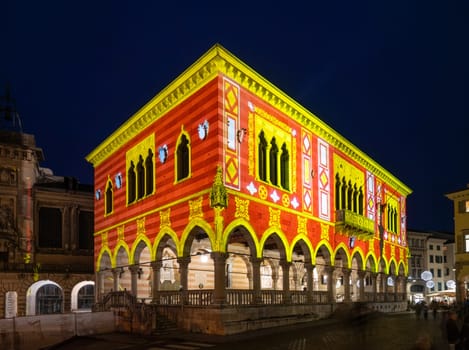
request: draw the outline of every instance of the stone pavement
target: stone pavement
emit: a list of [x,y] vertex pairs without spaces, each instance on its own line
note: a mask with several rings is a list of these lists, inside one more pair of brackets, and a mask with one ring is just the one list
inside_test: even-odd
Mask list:
[[381,350],[413,350],[420,339],[428,339],[432,344],[431,350],[446,350],[448,347],[442,334],[441,321],[442,313],[439,313],[435,321],[430,314],[428,319],[416,319],[415,314],[410,312],[395,314],[380,314],[365,323],[354,325],[350,318],[337,318],[321,320],[290,326],[259,330],[247,333],[227,336],[217,336],[180,332],[162,337],[149,337],[133,334],[116,333],[99,335],[88,337],[78,337],[46,349],[51,350],[69,350],[136,349],[160,350],[173,349],[190,350],[207,349],[216,350],[220,349],[227,350],[258,350],[261,344],[263,349],[313,350],[317,349],[340,350],[366,349]]

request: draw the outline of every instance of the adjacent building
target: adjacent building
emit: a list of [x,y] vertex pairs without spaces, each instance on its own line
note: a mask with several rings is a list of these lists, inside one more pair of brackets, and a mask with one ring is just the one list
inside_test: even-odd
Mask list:
[[455,261],[457,287],[456,291],[457,301],[461,303],[465,301],[469,296],[468,289],[469,291],[469,184],[466,188],[446,194],[447,198],[453,201],[454,215],[454,231],[456,246],[456,257]]
[[74,177],[55,176],[52,171],[39,165],[44,159],[43,150],[36,145],[34,135],[23,133],[21,123],[8,93],[0,104],[0,318],[9,318],[19,316],[58,313],[80,310],[91,310],[94,300],[93,245],[93,190],[91,185],[80,184]]
[[407,296],[410,303],[413,304],[423,301],[430,302],[434,300],[450,304],[455,301],[455,271],[454,234],[445,232],[426,231],[407,229],[410,255],[409,260],[409,268]]
[[406,227],[406,198],[412,191],[393,175],[312,113],[307,110],[221,46],[215,45],[92,151],[86,158],[94,167],[95,214],[94,249],[98,303],[111,291],[127,291],[140,300],[164,307],[186,329],[202,332],[224,334],[242,331],[246,327],[260,327],[282,319],[328,314],[340,302],[363,301],[383,310],[396,310],[406,307],[406,287],[409,251]]

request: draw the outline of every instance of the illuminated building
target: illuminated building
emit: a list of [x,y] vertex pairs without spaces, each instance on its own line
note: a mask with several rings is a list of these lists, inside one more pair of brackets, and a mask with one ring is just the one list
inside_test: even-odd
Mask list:
[[454,235],[456,244],[455,253],[456,285],[456,297],[458,302],[463,303],[469,296],[469,215],[469,184],[466,188],[446,194],[447,198],[453,201],[454,213]]
[[93,190],[91,185],[83,185],[73,178],[54,175],[50,169],[40,167],[40,162],[44,160],[43,150],[36,146],[34,135],[23,133],[21,122],[8,91],[0,102],[0,307],[0,318],[6,318],[86,310],[90,311],[94,300],[93,243]]
[[137,297],[171,311],[180,326],[195,331],[226,334],[313,315],[325,316],[341,302],[363,301],[382,311],[405,309],[407,271],[406,198],[411,192],[409,188],[342,136],[219,45],[215,45],[191,66],[130,118],[86,157],[94,167],[95,191],[95,261],[98,302],[110,291],[125,290]]
[[434,300],[450,304],[455,300],[454,296],[455,292],[455,274],[453,270],[455,265],[454,242],[454,236],[450,233],[431,231],[426,231],[407,229],[409,252],[410,250],[409,264],[408,287],[407,296],[410,303],[414,304],[420,301],[425,301],[429,303]]

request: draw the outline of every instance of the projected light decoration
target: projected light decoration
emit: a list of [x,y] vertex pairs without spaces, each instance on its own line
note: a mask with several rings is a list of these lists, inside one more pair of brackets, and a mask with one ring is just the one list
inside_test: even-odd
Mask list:
[[426,282],[426,287],[432,289],[430,288],[434,288],[435,284],[433,281],[430,280]]
[[429,271],[423,271],[421,275],[421,278],[425,281],[429,281],[431,280],[433,276],[431,272]]
[[455,289],[456,288],[456,284],[454,280],[448,280],[446,283],[447,288],[451,289]]
[[394,286],[394,281],[392,277],[388,277],[387,280],[387,285],[390,286]]

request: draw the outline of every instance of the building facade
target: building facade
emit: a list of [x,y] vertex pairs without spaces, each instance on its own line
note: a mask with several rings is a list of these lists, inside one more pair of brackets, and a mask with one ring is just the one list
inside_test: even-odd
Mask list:
[[51,170],[40,167],[40,162],[44,160],[43,150],[36,146],[34,135],[23,133],[19,119],[15,111],[2,105],[0,117],[0,312],[1,318],[66,312],[85,309],[90,310],[94,300],[93,248],[93,186],[79,184],[75,178],[55,176]]
[[407,296],[410,303],[413,304],[423,301],[430,302],[434,300],[451,304],[455,299],[455,273],[454,234],[444,232],[426,231],[407,229],[410,255],[409,260],[409,268]]
[[[361,301],[406,304],[407,251],[406,198],[411,192],[409,188],[351,143],[222,47],[217,44],[144,106],[86,157],[94,166],[95,202],[95,261],[98,302],[110,291],[127,290],[138,298],[160,305],[188,305],[194,308],[183,308],[188,313],[197,306],[199,313],[213,312],[204,319],[219,323],[206,326],[199,322],[197,331],[220,332],[229,317],[217,310],[250,305],[280,306],[269,311],[272,316],[285,305],[302,305],[294,313],[317,312],[316,305],[328,305],[324,309],[342,302]],[[186,328],[195,327],[197,317],[186,314],[191,323]]]
[[453,202],[454,222],[454,232],[456,245],[455,249],[456,253],[455,263],[457,288],[456,293],[457,301],[460,303],[464,302],[469,296],[469,216],[469,184],[466,188],[446,194],[446,197]]

